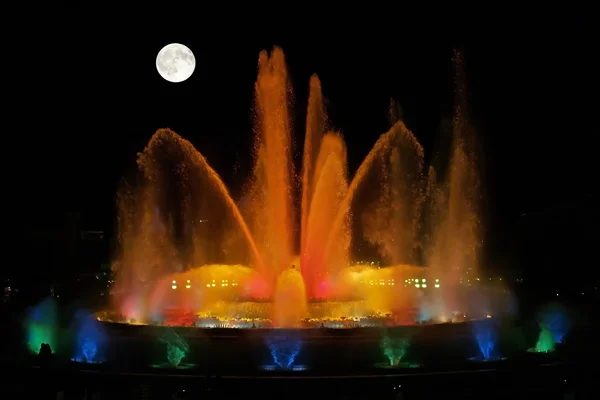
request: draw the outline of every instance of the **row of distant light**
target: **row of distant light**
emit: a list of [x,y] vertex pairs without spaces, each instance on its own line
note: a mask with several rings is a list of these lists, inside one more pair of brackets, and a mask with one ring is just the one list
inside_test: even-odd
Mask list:
[[[413,284],[417,288],[427,288],[427,281],[424,277],[423,279],[414,278],[412,279],[406,279],[405,282],[407,284]],[[376,281],[371,280],[367,283],[372,286],[375,285],[385,286],[386,285],[391,286],[395,285],[394,279],[390,279],[386,280],[380,279],[382,280]],[[222,279],[220,285],[221,287],[238,286],[238,283],[234,280],[231,282],[225,279]],[[206,286],[208,288],[217,286],[216,280],[212,280],[212,283],[207,283]],[[172,280],[172,289],[174,290],[178,288],[176,280]],[[185,286],[186,290],[191,288],[191,283],[189,279],[188,279]],[[435,279],[434,287],[439,288],[440,286],[439,279]]]
[[[427,288],[427,279],[420,279],[414,278],[412,279],[405,279],[405,288],[409,284],[414,284],[416,288]],[[370,280],[365,282],[371,286],[394,286],[395,284],[394,279],[387,279],[389,280],[380,279],[379,281],[375,280]],[[440,285],[440,279],[435,279],[434,287],[439,289]],[[361,283],[365,283],[363,280]]]
[[[427,279],[423,278],[424,279],[413,278],[411,279],[407,279],[406,278],[405,283],[409,284],[413,284],[414,283],[415,288],[427,288]],[[439,279],[435,279],[434,287],[439,289],[440,285],[440,281]]]
[[[238,283],[234,280],[232,280],[231,284],[229,281],[224,279],[225,280],[221,280],[221,284],[220,285],[221,287],[234,286],[238,286]],[[216,280],[212,280],[212,283],[207,283],[206,286],[208,288],[217,286]],[[172,289],[174,290],[178,288],[176,280],[172,280]],[[191,286],[191,283],[189,279],[186,282],[185,288],[190,290]]]
[[[191,288],[191,284],[189,278],[186,282],[185,288],[187,289]],[[177,289],[177,284],[176,280],[173,280],[172,283],[172,288],[173,290]]]

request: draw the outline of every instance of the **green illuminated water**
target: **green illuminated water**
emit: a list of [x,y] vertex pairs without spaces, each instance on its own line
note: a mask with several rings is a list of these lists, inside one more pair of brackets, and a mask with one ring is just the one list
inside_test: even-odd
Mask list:
[[388,359],[387,367],[415,367],[419,365],[412,363],[408,363],[404,360],[410,346],[410,340],[405,337],[393,338],[388,336],[384,336],[381,341],[381,348],[384,355]]
[[167,359],[170,364],[174,367],[178,367],[185,356],[186,352],[178,347],[169,343],[167,345]]
[[53,351],[56,351],[58,339],[58,326],[57,309],[56,305],[52,299],[48,299],[28,310],[28,315],[25,321],[25,329],[27,337],[27,346],[30,352],[37,354],[40,352],[41,346],[44,343],[48,344]]
[[545,326],[540,326],[540,332],[535,347],[529,350],[530,352],[543,353],[549,353],[554,351],[555,347],[555,343],[553,335],[549,328]]
[[32,353],[37,354],[40,352],[41,345],[44,343],[49,344],[51,349],[56,349],[56,330],[54,326],[45,325],[31,322],[27,324],[27,328],[28,334],[29,339],[27,344],[28,348]]
[[195,364],[183,363],[183,360],[189,352],[189,347],[185,340],[178,335],[173,329],[167,329],[161,336],[159,340],[166,345],[166,358],[167,362],[162,362],[151,366],[155,368],[172,368],[185,369],[194,367]]

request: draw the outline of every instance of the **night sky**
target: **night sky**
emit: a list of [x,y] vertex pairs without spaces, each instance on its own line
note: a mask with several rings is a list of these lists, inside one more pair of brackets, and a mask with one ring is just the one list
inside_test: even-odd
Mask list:
[[[465,52],[472,116],[485,150],[485,180],[491,218],[488,226],[500,229],[524,214],[561,204],[584,201],[594,190],[597,125],[595,120],[598,88],[596,52],[592,43],[592,20],[575,14],[559,20],[501,21],[462,25],[458,36],[450,22],[404,25],[349,19],[282,24],[272,27],[249,20],[245,24],[205,16],[178,21],[149,20],[141,14],[131,20],[81,6],[54,9],[44,20],[30,19],[30,37],[7,42],[8,54],[28,54],[14,59],[23,71],[4,76],[7,84],[4,140],[5,190],[14,207],[7,217],[10,222],[54,223],[64,211],[82,211],[90,227],[112,228],[114,195],[119,178],[135,165],[135,159],[156,129],[168,126],[192,142],[233,189],[244,180],[250,163],[251,109],[259,50],[277,45],[284,49],[296,95],[296,153],[301,151],[309,76],[315,71],[321,78],[332,126],[341,130],[348,144],[350,168],[353,172],[379,136],[388,128],[387,107],[392,95],[403,107],[405,121],[429,153],[443,118],[451,117],[453,93],[451,56],[454,47],[461,45]],[[198,63],[194,75],[185,83],[173,84],[165,81],[156,73],[155,58],[161,47],[171,42],[182,42],[193,50]]]

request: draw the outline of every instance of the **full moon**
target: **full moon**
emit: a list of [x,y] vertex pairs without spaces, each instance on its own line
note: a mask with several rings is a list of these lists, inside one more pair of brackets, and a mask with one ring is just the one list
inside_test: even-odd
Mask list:
[[177,43],[173,43],[167,45],[160,50],[156,59],[156,67],[159,74],[166,80],[170,82],[177,83],[187,80],[193,73],[195,69],[195,58],[192,52],[187,46]]

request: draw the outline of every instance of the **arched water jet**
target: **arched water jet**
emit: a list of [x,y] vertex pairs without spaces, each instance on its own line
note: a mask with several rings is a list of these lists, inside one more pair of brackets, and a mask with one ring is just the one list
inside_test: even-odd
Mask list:
[[[363,238],[376,247],[385,265],[414,264],[416,260],[415,250],[419,242],[418,233],[423,202],[423,149],[412,134],[398,134],[391,140],[387,149],[383,149],[377,160],[378,168],[372,168],[369,180],[363,181],[363,191],[360,196],[355,196],[356,200],[364,210],[362,215],[361,224]],[[375,197],[370,202],[368,197]],[[367,201],[365,205],[365,196]]]
[[399,135],[415,138],[410,141],[418,144],[418,142],[412,133],[406,127],[402,121],[398,121],[392,128],[378,139],[374,146],[359,167],[355,175],[350,184],[346,195],[342,202],[334,220],[333,224],[326,243],[325,250],[326,254],[330,252],[335,241],[338,240],[349,213],[353,199],[358,189],[363,182],[368,173],[372,167],[376,159],[381,156],[382,152],[387,151],[395,138]]
[[178,150],[183,152],[192,165],[183,165],[178,168],[182,173],[186,173],[185,168],[195,170],[200,174],[205,176],[229,209],[245,237],[250,248],[257,267],[259,271],[263,271],[265,267],[260,253],[255,243],[251,233],[237,205],[231,197],[227,188],[217,173],[208,163],[205,157],[195,149],[191,143],[169,129],[160,129],[154,134],[144,152],[139,155],[138,163],[151,180],[153,179],[153,161],[154,153],[164,146],[173,145],[178,147]]
[[[207,239],[206,235],[202,238],[198,237],[200,231],[192,225],[202,223],[194,212],[189,196],[198,182],[191,178],[200,175],[208,184],[236,222],[249,247],[257,269],[264,270],[262,259],[249,230],[237,206],[230,196],[227,189],[216,172],[209,166],[205,158],[187,141],[168,129],[161,129],[154,134],[143,152],[138,155],[138,164],[143,174],[141,185],[134,191],[122,190],[119,194],[119,237],[121,248],[118,260],[113,266],[118,272],[116,285],[117,293],[123,293],[115,298],[121,305],[121,310],[129,318],[138,319],[152,316],[158,311],[148,301],[153,302],[155,287],[164,284],[164,276],[183,269],[184,265],[194,261],[194,253],[203,252],[198,245]],[[184,205],[174,204],[172,196],[183,193]],[[181,179],[177,180],[170,174],[173,169]],[[181,248],[187,241],[192,245],[191,249]],[[188,187],[174,186],[175,181]]]

